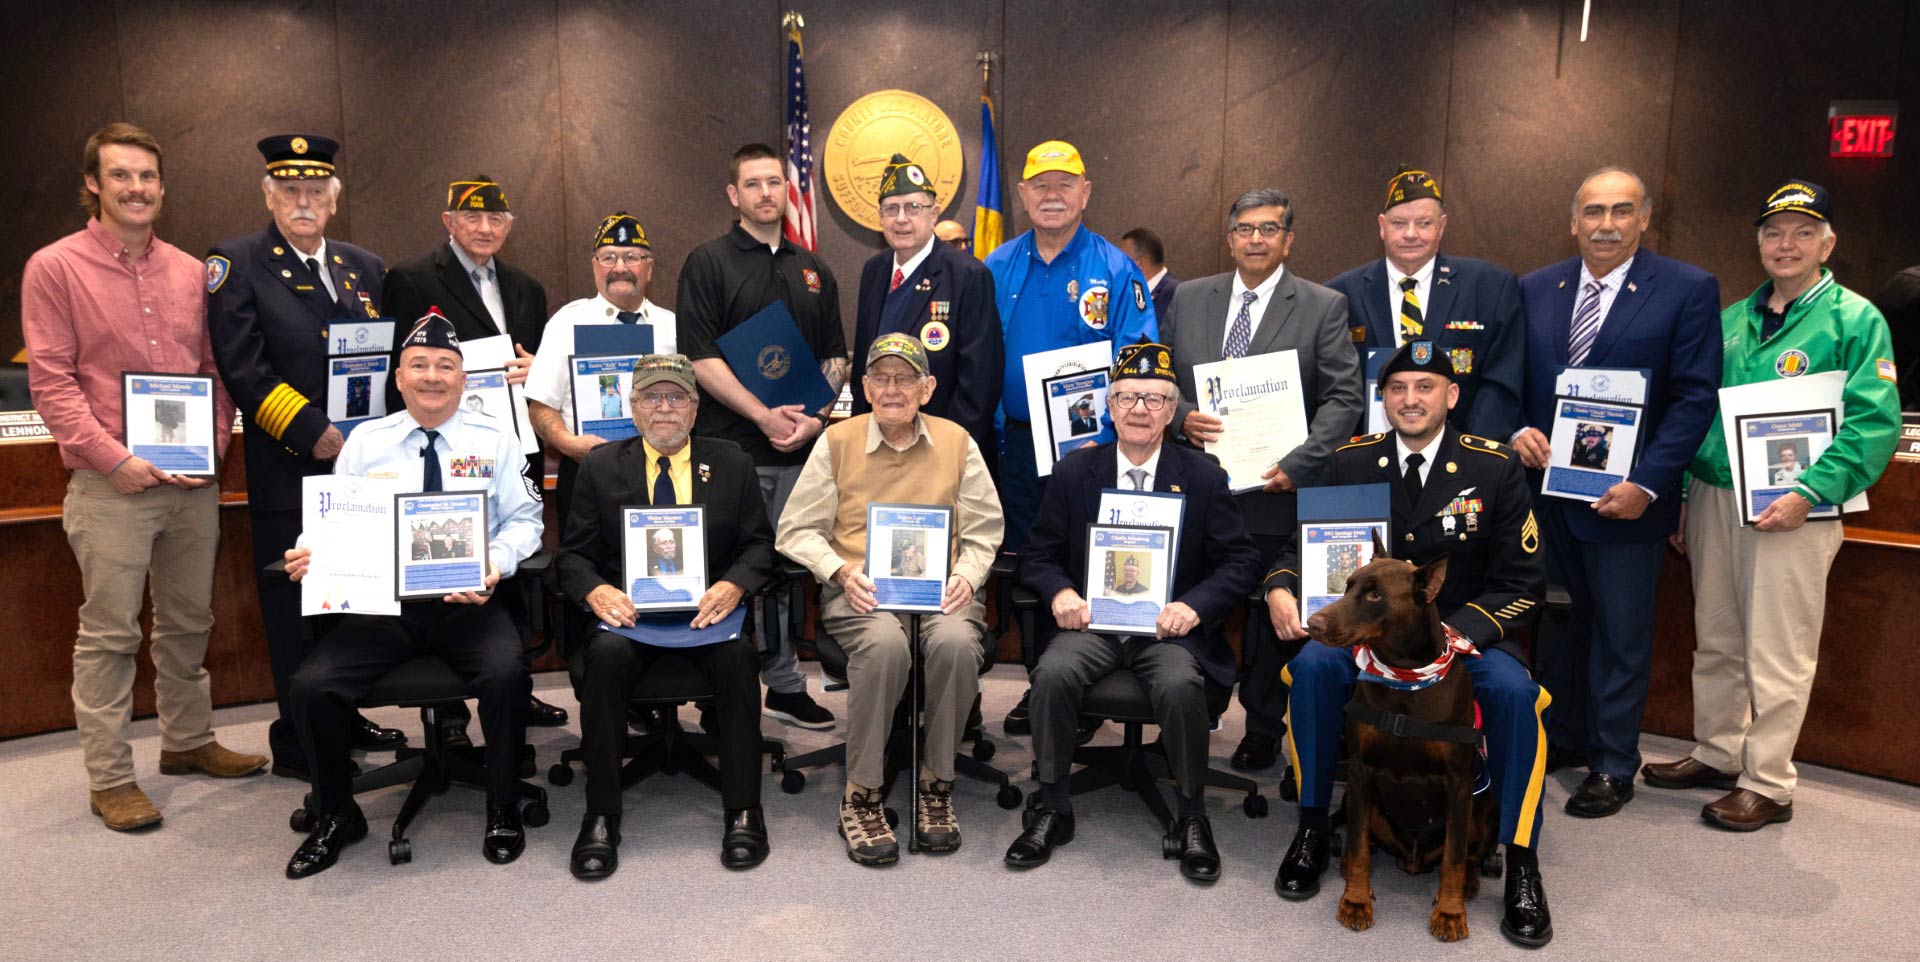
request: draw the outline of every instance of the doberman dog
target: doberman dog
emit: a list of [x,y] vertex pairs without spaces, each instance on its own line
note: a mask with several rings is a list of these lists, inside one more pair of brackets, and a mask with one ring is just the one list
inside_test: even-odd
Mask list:
[[1342,597],[1313,615],[1306,626],[1312,638],[1334,647],[1367,646],[1356,656],[1382,666],[1386,684],[1363,673],[1346,710],[1345,743],[1348,756],[1346,811],[1347,839],[1341,868],[1346,884],[1336,916],[1348,928],[1359,932],[1373,925],[1372,845],[1394,855],[1403,871],[1417,875],[1439,864],[1439,887],[1429,924],[1430,934],[1449,943],[1469,936],[1464,903],[1478,893],[1480,864],[1497,846],[1498,808],[1492,792],[1474,794],[1477,737],[1472,683],[1464,666],[1450,664],[1455,652],[1433,603],[1445,579],[1446,556],[1420,567],[1390,558],[1375,534],[1373,560],[1353,575]]

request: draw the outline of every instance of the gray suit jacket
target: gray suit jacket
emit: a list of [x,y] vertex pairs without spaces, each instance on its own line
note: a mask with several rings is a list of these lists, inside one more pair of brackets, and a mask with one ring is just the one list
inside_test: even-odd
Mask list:
[[[1361,365],[1348,328],[1348,304],[1345,295],[1295,276],[1291,270],[1282,276],[1255,329],[1248,356],[1291,350],[1298,351],[1310,438],[1281,459],[1281,467],[1299,488],[1316,484],[1335,448],[1350,439],[1352,427],[1363,410]],[[1173,356],[1183,398],[1172,426],[1176,439],[1185,440],[1182,429],[1187,415],[1198,408],[1193,365],[1222,360],[1234,274],[1229,272],[1183,282],[1176,290],[1164,324],[1173,330]],[[1236,496],[1251,532],[1269,536],[1291,535],[1295,522],[1294,495],[1255,492]]]

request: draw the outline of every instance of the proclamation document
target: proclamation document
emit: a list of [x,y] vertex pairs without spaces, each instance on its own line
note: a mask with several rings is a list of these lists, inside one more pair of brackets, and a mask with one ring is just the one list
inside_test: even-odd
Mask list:
[[1309,437],[1297,350],[1285,351],[1194,365],[1193,374],[1199,411],[1221,418],[1224,427],[1221,438],[1204,446],[1228,472],[1230,488],[1235,494],[1264,488],[1263,474]]

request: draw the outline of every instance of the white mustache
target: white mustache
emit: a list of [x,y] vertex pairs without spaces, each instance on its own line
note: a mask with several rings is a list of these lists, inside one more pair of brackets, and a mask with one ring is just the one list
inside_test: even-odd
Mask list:
[[1619,242],[1623,239],[1620,231],[1601,229],[1593,232],[1590,236],[1590,241],[1595,242]]
[[305,210],[297,210],[290,214],[290,219],[296,221],[308,220],[309,221],[318,219],[317,214],[311,211]]

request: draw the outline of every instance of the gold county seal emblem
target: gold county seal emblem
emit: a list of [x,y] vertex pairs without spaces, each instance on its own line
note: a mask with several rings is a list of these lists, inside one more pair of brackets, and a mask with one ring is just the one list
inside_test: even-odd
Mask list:
[[844,214],[871,230],[879,231],[878,194],[887,164],[894,153],[902,153],[924,169],[938,209],[943,212],[955,197],[962,179],[964,163],[960,135],[947,115],[931,101],[915,93],[894,89],[871,93],[856,100],[835,120],[824,146],[820,169],[832,196]]
[[760,351],[756,358],[758,370],[762,377],[768,380],[777,380],[785,376],[791,366],[791,356],[785,347],[777,345],[769,345]]

